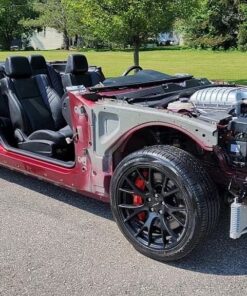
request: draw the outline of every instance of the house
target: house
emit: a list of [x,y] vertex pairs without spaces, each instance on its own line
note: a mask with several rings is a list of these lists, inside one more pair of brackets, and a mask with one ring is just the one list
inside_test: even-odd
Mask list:
[[63,45],[63,34],[52,28],[46,28],[41,31],[35,31],[30,39],[30,46],[31,46],[36,50],[44,50],[61,49]]
[[182,35],[175,32],[169,32],[165,33],[160,33],[157,38],[158,44],[161,45],[182,45],[183,43],[183,39]]

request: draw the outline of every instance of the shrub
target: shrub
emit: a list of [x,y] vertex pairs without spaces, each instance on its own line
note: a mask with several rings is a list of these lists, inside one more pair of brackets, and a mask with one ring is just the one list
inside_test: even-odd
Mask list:
[[247,51],[247,24],[244,24],[240,26],[238,37],[238,48],[242,51]]

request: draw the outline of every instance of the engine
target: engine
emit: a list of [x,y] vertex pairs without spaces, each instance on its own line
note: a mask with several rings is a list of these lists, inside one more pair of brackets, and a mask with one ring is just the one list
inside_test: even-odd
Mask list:
[[236,118],[232,120],[229,124],[228,129],[230,133],[231,136],[229,140],[227,150],[230,157],[233,163],[237,166],[244,167],[242,166],[247,166],[247,118],[243,117],[239,117],[241,118]]
[[[180,97],[179,100],[169,103],[167,109],[171,111],[186,114],[207,122],[216,124],[218,132],[218,145],[223,151],[222,155],[224,161],[227,160],[229,165],[234,169],[235,173],[228,185],[228,190],[231,195],[226,195],[226,201],[232,203],[231,208],[231,218],[230,237],[234,239],[240,238],[245,233],[247,233],[247,180],[246,176],[247,160],[247,87],[217,87],[213,86],[204,88],[194,92],[190,97]],[[237,171],[242,172],[237,176]],[[235,180],[239,178],[237,182]]]
[[[196,92],[191,96],[190,101],[202,115],[203,118],[207,113],[210,119],[210,114],[214,114],[214,118],[218,114],[226,113],[226,120],[224,124],[219,123],[220,144],[226,151],[232,164],[239,167],[247,167],[247,88],[241,87],[212,87],[200,90]],[[231,117],[227,117],[227,115],[231,115]]]
[[225,111],[230,114],[234,116],[247,116],[247,88],[241,87],[212,87],[210,88],[205,88],[196,92],[191,96],[190,101],[192,103],[199,109],[206,110]]

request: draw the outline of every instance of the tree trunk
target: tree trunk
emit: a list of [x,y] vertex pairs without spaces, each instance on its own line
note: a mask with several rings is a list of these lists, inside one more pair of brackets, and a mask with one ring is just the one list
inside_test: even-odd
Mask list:
[[136,66],[140,66],[139,60],[139,56],[140,44],[138,43],[134,43],[134,65]]
[[64,30],[63,34],[64,44],[64,48],[65,50],[69,50],[70,46],[70,41],[67,30]]
[[8,51],[12,48],[11,47],[12,41],[6,40],[2,43],[2,49]]
[[78,41],[79,37],[77,33],[75,36],[74,46],[78,46]]
[[10,50],[12,42],[14,38],[12,35],[4,34],[2,40],[2,49],[5,50]]

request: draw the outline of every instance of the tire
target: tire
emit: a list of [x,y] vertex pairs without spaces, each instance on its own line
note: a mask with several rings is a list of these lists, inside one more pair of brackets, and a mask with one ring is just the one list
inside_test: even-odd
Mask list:
[[220,209],[220,201],[216,187],[212,181],[204,168],[196,158],[190,154],[178,148],[170,146],[152,146],[131,154],[124,159],[117,167],[112,178],[110,191],[111,197],[111,205],[113,216],[120,230],[133,246],[137,250],[141,253],[156,260],[166,262],[178,260],[188,255],[206,236],[212,232],[218,221]]

